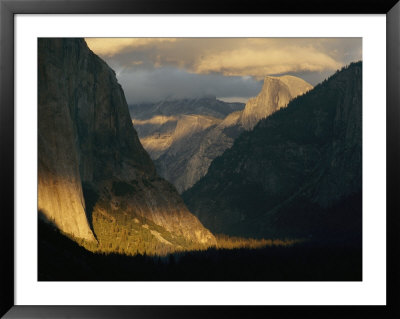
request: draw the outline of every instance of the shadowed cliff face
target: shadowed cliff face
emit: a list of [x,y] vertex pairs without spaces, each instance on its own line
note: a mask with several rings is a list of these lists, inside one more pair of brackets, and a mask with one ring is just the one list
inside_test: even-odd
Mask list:
[[[213,235],[190,213],[172,186],[167,182],[158,177],[151,159],[143,148],[132,125],[123,90],[117,82],[114,71],[107,66],[102,60],[89,50],[83,39],[38,39],[39,107],[39,186],[38,208],[63,231],[76,237],[91,240],[107,233],[107,229],[97,224],[101,216],[115,221],[136,219],[140,221],[148,220],[166,231],[190,241],[207,245],[215,242]],[[122,220],[113,215],[124,216]],[[153,233],[162,242],[160,235]]]
[[244,132],[224,154],[213,161],[206,175],[182,196],[191,210],[202,222],[214,232],[245,236],[307,237],[338,240],[352,236],[361,238],[362,142],[361,112],[362,108],[362,62],[353,64],[339,72],[306,94],[291,101],[287,107],[278,111],[258,123],[252,131]]

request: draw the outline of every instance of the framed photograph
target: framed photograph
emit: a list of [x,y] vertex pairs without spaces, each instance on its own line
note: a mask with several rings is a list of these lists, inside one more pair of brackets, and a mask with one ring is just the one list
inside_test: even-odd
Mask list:
[[254,3],[226,7],[221,3],[190,4],[180,1],[90,1],[1,1],[1,129],[2,205],[1,314],[6,318],[36,318],[91,317],[101,318],[308,317],[350,317],[393,318],[400,315],[398,303],[398,223],[397,212],[399,105],[400,4],[395,1],[312,2]]

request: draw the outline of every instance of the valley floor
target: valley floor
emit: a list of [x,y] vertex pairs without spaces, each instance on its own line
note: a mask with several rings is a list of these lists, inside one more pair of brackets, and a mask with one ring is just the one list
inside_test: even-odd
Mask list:
[[256,249],[243,248],[233,249],[213,249],[172,254],[164,257],[145,256],[141,255],[131,256],[112,254],[97,254],[90,252],[45,224],[39,222],[38,269],[38,281],[45,281],[358,281],[362,280],[362,253],[361,244],[354,245],[302,242],[289,245],[274,245]]

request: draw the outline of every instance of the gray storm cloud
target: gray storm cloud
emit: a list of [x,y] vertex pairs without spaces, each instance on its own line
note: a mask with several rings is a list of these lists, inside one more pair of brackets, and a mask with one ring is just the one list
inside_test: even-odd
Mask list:
[[153,69],[152,71],[140,69],[134,70],[126,70],[118,75],[118,79],[124,90],[128,103],[149,102],[155,102],[166,98],[173,99],[200,97],[206,95],[212,95],[218,97],[251,97],[257,95],[261,88],[262,82],[254,80],[253,78],[235,77],[228,77],[216,74],[200,75],[186,72],[186,71],[170,67]]

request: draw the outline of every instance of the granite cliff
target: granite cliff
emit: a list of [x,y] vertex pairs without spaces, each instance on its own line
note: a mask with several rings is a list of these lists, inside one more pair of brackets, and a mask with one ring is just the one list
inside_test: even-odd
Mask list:
[[39,118],[38,147],[38,208],[42,215],[52,222],[62,231],[76,238],[91,241],[97,241],[104,250],[135,253],[137,251],[157,251],[174,247],[184,248],[191,244],[208,246],[215,244],[215,238],[188,210],[173,186],[158,176],[153,163],[141,144],[131,121],[123,90],[117,81],[113,70],[89,49],[83,39],[38,39],[38,77],[39,85],[38,110]]
[[260,93],[255,98],[251,98],[246,104],[245,108],[238,121],[242,127],[248,130],[252,129],[261,119],[265,118],[283,107],[286,107],[290,100],[309,91],[312,87],[309,83],[297,77],[285,75],[287,76],[276,77],[270,76],[265,77],[263,86]]

